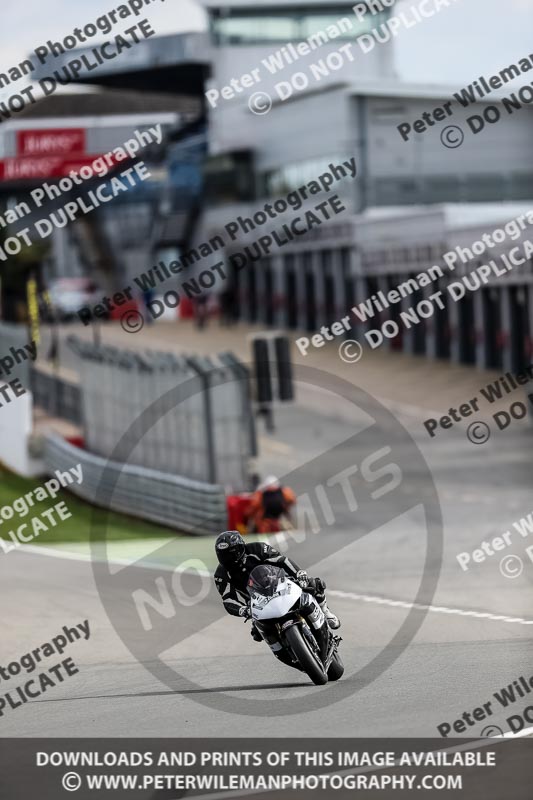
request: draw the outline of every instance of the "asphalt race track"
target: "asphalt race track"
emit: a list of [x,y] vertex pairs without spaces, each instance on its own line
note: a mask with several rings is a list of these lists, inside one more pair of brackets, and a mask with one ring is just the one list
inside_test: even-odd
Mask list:
[[[278,413],[276,434],[262,437],[263,465],[310,494],[348,463],[361,466],[360,454],[391,445],[401,470],[401,484],[389,495],[351,510],[342,494],[328,495],[336,520],[290,548],[298,564],[327,579],[330,604],[342,619],[342,654],[347,671],[340,683],[314,688],[306,677],[276,662],[264,646],[253,642],[243,621],[225,616],[217,594],[212,590],[200,604],[181,610],[176,642],[160,656],[175,673],[170,686],[156,677],[158,652],[152,652],[150,643],[139,642],[143,664],[133,655],[113,627],[102,604],[90,561],[40,554],[37,546],[0,559],[4,627],[2,664],[21,656],[20,642],[39,644],[56,635],[62,627],[89,619],[91,639],[73,643],[64,654],[73,658],[80,673],[17,709],[6,711],[2,720],[3,736],[278,736],[424,736],[438,736],[437,725],[452,721],[488,701],[493,693],[522,675],[530,677],[533,616],[530,603],[533,565],[524,554],[528,541],[462,571],[455,554],[476,549],[482,541],[499,535],[532,510],[530,453],[521,422],[496,435],[482,447],[470,443],[461,429],[447,431],[430,441],[418,418],[401,417],[429,465],[440,500],[444,522],[443,558],[431,556],[425,567],[427,580],[439,578],[429,609],[411,610],[424,570],[427,542],[423,504],[433,493],[426,474],[393,423],[367,428],[361,412],[351,421],[345,408],[338,419],[297,405]],[[113,624],[134,641],[139,633],[128,629],[132,617],[121,609],[132,573],[142,573],[143,581],[162,575],[161,568],[116,566],[108,602],[113,604]],[[499,569],[501,555],[522,554],[525,569],[517,578],[504,578]],[[505,710],[497,708],[491,718],[471,726],[464,735],[479,736],[489,723],[507,730]],[[419,630],[414,637],[400,629],[410,612]],[[236,713],[232,706],[248,700],[245,713]],[[432,504],[427,512],[436,524],[439,511]],[[360,468],[354,477],[355,495],[362,480]],[[183,586],[199,577],[183,575]],[[318,696],[321,706],[309,711]]]

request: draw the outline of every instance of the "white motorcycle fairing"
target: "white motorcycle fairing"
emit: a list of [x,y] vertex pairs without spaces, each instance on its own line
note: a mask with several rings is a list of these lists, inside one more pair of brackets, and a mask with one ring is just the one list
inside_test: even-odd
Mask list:
[[286,615],[295,603],[302,596],[302,590],[299,585],[287,578],[278,583],[275,593],[269,597],[255,592],[251,597],[250,603],[252,618],[255,620],[278,619]]

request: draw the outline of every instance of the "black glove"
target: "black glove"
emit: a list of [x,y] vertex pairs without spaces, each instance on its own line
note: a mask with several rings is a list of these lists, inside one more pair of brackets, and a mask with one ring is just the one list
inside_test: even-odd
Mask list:
[[251,613],[250,608],[247,604],[246,606],[241,606],[239,609],[239,616],[245,619],[245,621],[251,618]]
[[309,578],[307,589],[310,594],[315,595],[321,597],[325,594],[326,585],[325,581],[318,577],[314,578]]

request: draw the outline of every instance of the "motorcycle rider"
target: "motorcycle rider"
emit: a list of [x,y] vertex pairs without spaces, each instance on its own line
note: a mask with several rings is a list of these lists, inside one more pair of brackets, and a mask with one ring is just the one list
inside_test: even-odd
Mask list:
[[270,476],[259,486],[252,496],[247,514],[251,523],[251,529],[261,533],[279,532],[281,528],[281,521],[284,517],[290,524],[290,508],[296,504],[296,494],[288,487],[282,486],[279,480],[274,476]]
[[[261,564],[266,564],[282,568],[292,580],[300,584],[305,591],[315,597],[327,620],[329,627],[335,630],[340,627],[340,621],[328,608],[325,597],[326,583],[319,578],[311,578],[293,562],[266,543],[261,542],[246,544],[242,536],[236,531],[225,531],[218,536],[215,543],[215,550],[219,563],[214,576],[216,586],[226,610],[231,615],[250,618],[247,584],[249,576],[253,568]],[[252,625],[252,636],[257,641],[261,641],[261,637]]]

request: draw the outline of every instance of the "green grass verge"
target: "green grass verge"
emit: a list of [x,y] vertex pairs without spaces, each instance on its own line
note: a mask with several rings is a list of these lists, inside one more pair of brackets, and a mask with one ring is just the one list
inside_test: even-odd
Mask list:
[[[39,517],[48,527],[48,531],[42,531],[30,543],[46,545],[65,542],[89,543],[90,539],[91,527],[95,541],[116,541],[132,539],[158,538],[183,535],[164,527],[116,513],[97,509],[67,491],[61,490],[55,499],[49,498],[33,505],[25,516],[21,516],[16,512],[12,519],[5,520],[0,517],[0,536],[4,541],[11,542],[8,532],[27,522],[28,526],[23,532],[26,536],[31,535],[31,519]],[[14,475],[0,466],[0,507],[12,505],[15,500],[42,485],[44,480],[27,479]],[[53,507],[60,501],[64,502],[72,516],[64,521],[60,520],[55,511],[53,519],[58,521],[56,526],[40,516],[42,512]]]

